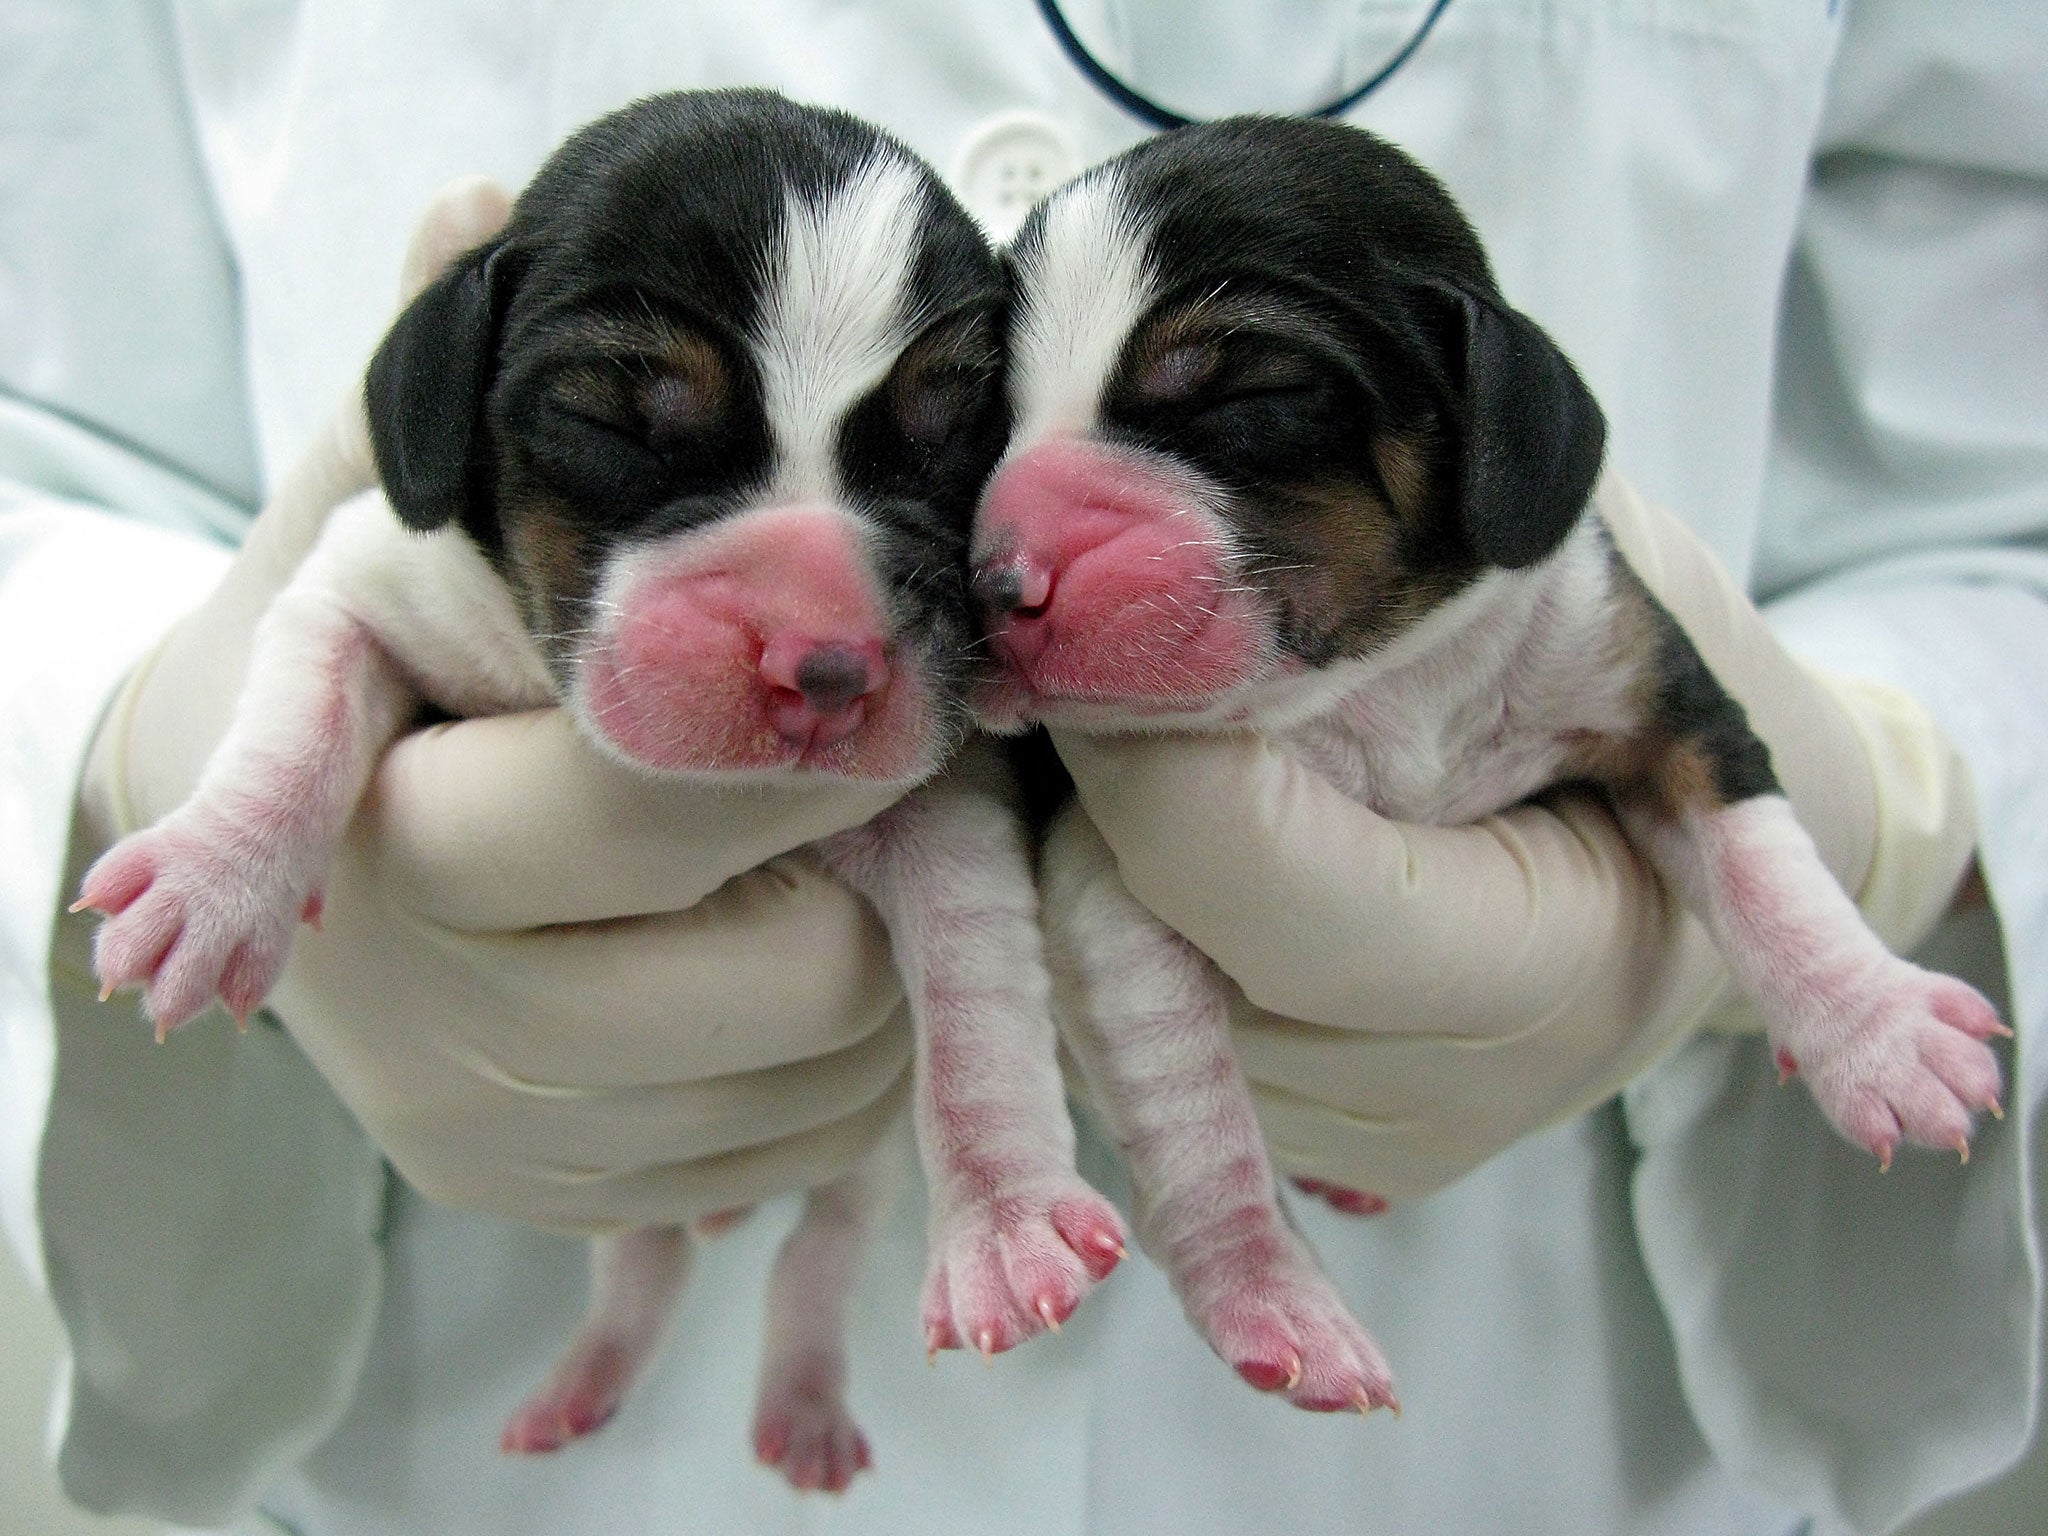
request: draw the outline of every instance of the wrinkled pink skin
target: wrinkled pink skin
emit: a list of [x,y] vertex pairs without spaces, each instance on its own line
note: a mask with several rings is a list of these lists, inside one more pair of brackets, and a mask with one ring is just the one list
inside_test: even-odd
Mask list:
[[1088,720],[1091,707],[1129,716],[1168,716],[1201,709],[1274,671],[1276,660],[1269,624],[1253,594],[1239,587],[1231,572],[1229,532],[1191,482],[1138,453],[1070,439],[1052,439],[1009,459],[986,490],[977,518],[973,557],[981,589],[1005,581],[1015,600],[988,614],[991,644],[1005,675],[975,701],[982,718],[998,730],[1041,718]]
[[743,773],[800,767],[851,779],[908,782],[932,770],[932,696],[913,659],[899,655],[852,517],[823,506],[781,506],[735,515],[706,529],[629,553],[613,566],[597,595],[595,637],[579,658],[575,700],[594,733],[631,761],[665,772]]

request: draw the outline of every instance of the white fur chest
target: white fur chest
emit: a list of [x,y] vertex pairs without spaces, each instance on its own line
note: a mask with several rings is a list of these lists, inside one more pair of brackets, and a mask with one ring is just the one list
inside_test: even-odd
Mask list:
[[1384,815],[1406,821],[1439,824],[1466,823],[1512,803],[1558,779],[1566,756],[1563,736],[1523,717],[1517,701],[1498,693],[1456,700],[1449,709],[1419,688],[1397,687],[1359,689],[1326,715],[1298,729],[1287,740],[1304,761],[1346,793]]
[[1377,657],[1358,664],[1356,680],[1323,713],[1280,734],[1305,762],[1355,799],[1392,818],[1434,824],[1460,824],[1500,810],[1567,776],[1576,745],[1589,733],[1626,730],[1630,718],[1623,673],[1597,659],[1612,654],[1609,573],[1605,550],[1584,523],[1553,558],[1525,572],[1498,572],[1444,605]]
[[328,592],[372,631],[425,700],[462,717],[538,708],[554,703],[556,694],[540,652],[522,620],[512,592],[469,538],[454,527],[423,534],[404,528],[381,493],[372,490],[337,509],[299,580]]

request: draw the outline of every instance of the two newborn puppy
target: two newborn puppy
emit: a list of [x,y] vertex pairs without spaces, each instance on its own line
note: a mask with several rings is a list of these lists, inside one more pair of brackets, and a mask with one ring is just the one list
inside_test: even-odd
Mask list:
[[[816,771],[918,787],[880,819],[818,849],[885,917],[917,1024],[917,1128],[932,1195],[927,1345],[1001,1350],[1062,1319],[1122,1255],[1120,1218],[1073,1173],[1030,855],[1001,767],[983,742],[955,757],[974,713],[997,728],[1258,729],[1278,736],[1360,801],[1409,820],[1466,821],[1569,777],[1605,786],[1640,846],[1703,919],[1838,1127],[1887,1159],[1901,1138],[1954,1147],[1998,1091],[1991,1011],[1969,989],[1888,956],[1818,863],[1744,718],[1585,511],[1603,455],[1603,418],[1564,357],[1499,297],[1472,231],[1428,174],[1377,139],[1330,125],[1245,120],[1163,136],[1055,194],[1018,236],[1007,275],[939,183],[898,145],[854,120],[749,92],[658,97],[585,129],[540,171],[501,237],[460,262],[402,316],[372,365],[368,398],[385,493],[347,506],[266,621],[243,706],[190,803],[95,865],[82,899],[110,915],[98,952],[104,982],[143,982],[160,1028],[220,997],[244,1015],[268,990],[379,753],[424,698],[457,714],[566,702],[601,747],[652,771],[731,776]],[[1046,844],[1043,924],[1078,1001],[1066,1035],[1133,1166],[1137,1227],[1207,1340],[1248,1380],[1312,1409],[1393,1404],[1386,1364],[1286,1220],[1226,1028],[1226,985],[1206,960],[1121,892],[1101,840],[1070,812]],[[868,1454],[844,1407],[841,1305],[879,1182],[866,1168],[813,1193],[773,1279],[756,1448],[802,1484],[842,1487]],[[506,1431],[510,1446],[541,1449],[603,1421],[654,1344],[687,1259],[683,1233],[661,1228],[602,1244],[592,1314],[556,1374]]]

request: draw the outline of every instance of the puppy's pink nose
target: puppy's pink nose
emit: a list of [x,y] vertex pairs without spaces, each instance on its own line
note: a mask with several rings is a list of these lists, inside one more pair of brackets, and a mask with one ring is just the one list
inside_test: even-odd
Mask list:
[[877,639],[825,641],[784,633],[764,646],[759,671],[769,690],[768,713],[775,730],[787,741],[813,748],[827,747],[854,734],[867,719],[871,704],[890,679],[884,646]]
[[1056,584],[1054,571],[1046,564],[1029,556],[1016,556],[989,563],[975,571],[970,585],[983,613],[985,626],[1000,653],[1017,666],[1029,666],[1045,650],[1052,629],[1048,619]]

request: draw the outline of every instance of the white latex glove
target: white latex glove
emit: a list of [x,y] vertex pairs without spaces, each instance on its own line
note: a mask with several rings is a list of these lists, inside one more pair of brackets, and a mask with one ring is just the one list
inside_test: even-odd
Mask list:
[[[792,789],[724,791],[632,774],[590,749],[560,710],[429,727],[391,750],[326,881],[324,931],[302,929],[271,1007],[399,1170],[433,1198],[558,1229],[594,1233],[722,1209],[836,1175],[881,1135],[904,1099],[911,1038],[885,936],[867,905],[791,850],[881,811],[889,792],[827,781]],[[316,539],[329,510],[374,480],[361,400],[352,396],[284,480],[215,593],[171,632],[124,686],[92,750],[80,803],[101,848],[183,800],[231,717],[256,620]],[[406,260],[401,301],[504,222],[509,204],[499,188],[473,181],[445,190],[424,220]]]
[[[1055,741],[1132,894],[1212,958],[1237,983],[1237,1045],[1278,1163],[1289,1172],[1394,1200],[1422,1195],[1458,1178],[1523,1136],[1577,1114],[1610,1096],[1697,1027],[1761,1028],[1744,1004],[1722,998],[1726,974],[1701,925],[1678,907],[1596,794],[1563,791],[1462,828],[1394,824],[1347,798],[1281,748],[1255,735],[1091,737],[1056,731]],[[1610,474],[1595,503],[1638,573],[1678,619],[1772,750],[1777,774],[1832,871],[1895,949],[1917,943],[1948,905],[1969,863],[1976,828],[1962,763],[1918,704],[1889,689],[1811,673],[1786,652],[1716,560],[1683,525]]]

